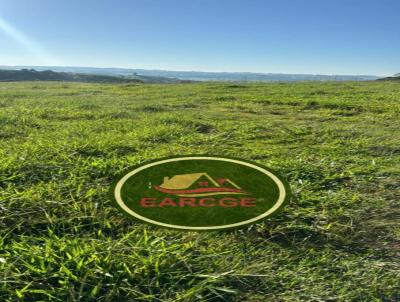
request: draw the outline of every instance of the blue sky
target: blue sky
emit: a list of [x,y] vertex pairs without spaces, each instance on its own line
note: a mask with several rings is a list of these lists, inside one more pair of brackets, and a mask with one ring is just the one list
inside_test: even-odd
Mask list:
[[389,75],[400,72],[400,0],[359,1],[353,0],[303,0],[273,0],[115,0],[0,0],[0,65],[49,65],[115,67],[179,70],[272,72],[285,73],[363,74]]

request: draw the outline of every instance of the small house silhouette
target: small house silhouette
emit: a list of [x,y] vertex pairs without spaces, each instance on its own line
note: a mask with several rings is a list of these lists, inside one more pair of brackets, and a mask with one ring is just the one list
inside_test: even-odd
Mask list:
[[159,187],[170,189],[184,189],[188,188],[193,185],[196,181],[199,181],[204,177],[216,187],[220,187],[219,183],[206,173],[192,173],[194,174],[190,174],[176,175],[170,178],[166,176],[164,179],[163,184]]
[[161,192],[173,194],[181,196],[201,196],[223,194],[247,194],[241,188],[232,181],[228,179],[224,178],[216,180],[206,173],[197,173],[177,175],[170,177],[164,177],[163,182],[160,186],[157,186],[154,188]]

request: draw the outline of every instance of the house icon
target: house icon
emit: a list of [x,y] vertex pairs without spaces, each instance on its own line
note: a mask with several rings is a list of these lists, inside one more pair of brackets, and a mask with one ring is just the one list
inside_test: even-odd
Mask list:
[[176,175],[172,177],[164,176],[163,183],[159,186],[154,186],[155,189],[161,192],[181,196],[204,196],[226,194],[249,194],[243,190],[239,186],[229,179],[225,178],[217,179],[212,178],[211,176],[204,172],[202,173],[197,173]]

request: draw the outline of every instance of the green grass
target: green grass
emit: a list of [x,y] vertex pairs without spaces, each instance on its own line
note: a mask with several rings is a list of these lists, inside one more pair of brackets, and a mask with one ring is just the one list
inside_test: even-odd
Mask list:
[[[63,83],[27,83],[0,83],[0,301],[319,301],[400,301],[400,211],[399,207],[400,145],[400,84],[395,82],[259,84],[206,83],[161,85],[128,84],[122,85]],[[109,186],[115,176],[130,166],[161,157],[194,153],[232,156],[256,161],[280,172],[290,183],[296,198],[279,215],[241,230],[201,233],[165,230],[131,220],[114,208],[108,197]]]

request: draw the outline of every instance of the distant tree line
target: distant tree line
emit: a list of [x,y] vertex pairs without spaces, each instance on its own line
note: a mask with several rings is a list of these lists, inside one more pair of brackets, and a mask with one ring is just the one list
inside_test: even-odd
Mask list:
[[134,82],[139,83],[144,81],[138,79],[130,79],[122,77],[114,76],[100,75],[79,73],[65,72],[56,72],[49,70],[42,71],[38,71],[34,69],[23,69],[19,70],[0,70],[0,81],[4,82],[11,81],[55,81],[78,82],[101,83],[130,83]]

